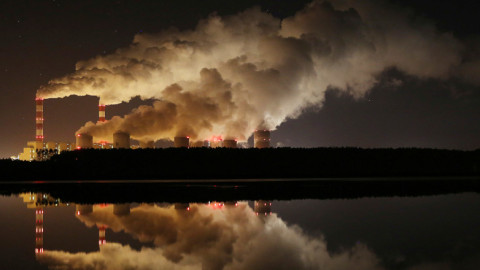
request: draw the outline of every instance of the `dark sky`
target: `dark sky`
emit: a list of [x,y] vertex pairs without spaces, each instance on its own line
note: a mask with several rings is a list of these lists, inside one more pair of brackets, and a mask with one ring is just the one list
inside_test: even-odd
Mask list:
[[[34,140],[35,116],[34,101],[36,90],[51,79],[63,76],[74,71],[76,62],[112,52],[131,43],[136,33],[155,33],[167,28],[192,29],[199,20],[214,12],[223,15],[233,14],[255,5],[279,18],[291,16],[310,1],[209,1],[10,1],[0,2],[0,32],[2,36],[0,47],[0,127],[0,157],[8,157],[22,151],[27,141]],[[276,145],[305,147],[326,146],[395,147],[425,147],[467,149],[480,148],[480,87],[456,80],[439,80],[415,78],[392,68],[379,75],[379,83],[364,97],[357,99],[334,89],[327,91],[323,108],[310,109],[297,119],[285,121],[272,135],[272,143]],[[480,7],[477,1],[434,1],[419,0],[405,1],[395,0],[396,4],[410,8],[412,18],[425,18],[434,22],[439,31],[450,32],[459,40],[471,40],[480,37],[478,22]],[[75,131],[87,121],[96,120],[98,99],[93,97],[69,97],[71,98],[45,100],[45,141],[73,141]],[[115,114],[122,115],[144,102],[135,99],[131,104],[123,104],[107,107],[107,119]],[[401,86],[392,90],[389,84],[394,78],[404,82]]]

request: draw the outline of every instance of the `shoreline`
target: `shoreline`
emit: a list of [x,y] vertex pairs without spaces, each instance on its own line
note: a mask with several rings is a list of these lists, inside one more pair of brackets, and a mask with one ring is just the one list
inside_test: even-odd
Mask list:
[[480,177],[469,177],[451,178],[443,177],[441,178],[395,178],[382,181],[378,179],[349,179],[338,180],[332,179],[324,180],[266,181],[231,181],[221,182],[214,180],[199,182],[160,182],[144,181],[140,182],[132,181],[77,181],[60,183],[55,181],[40,183],[12,183],[8,184],[0,183],[0,195],[11,195],[25,192],[40,193],[47,193],[65,202],[88,203],[110,203],[157,202],[196,202],[219,201],[270,200],[318,199],[322,200],[335,199],[353,199],[369,197],[409,197],[454,194],[469,192],[480,193]]

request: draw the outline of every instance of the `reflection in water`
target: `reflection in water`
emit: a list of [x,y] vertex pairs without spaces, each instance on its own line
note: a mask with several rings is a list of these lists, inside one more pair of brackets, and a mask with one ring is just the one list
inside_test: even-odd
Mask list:
[[[350,249],[334,254],[328,253],[325,241],[321,238],[313,238],[305,235],[298,226],[289,226],[275,214],[271,214],[271,201],[255,201],[253,210],[246,202],[211,202],[207,204],[192,203],[163,206],[142,204],[132,207],[128,204],[114,205],[76,205],[75,217],[87,226],[99,228],[99,250],[87,253],[83,252],[73,253],[57,250],[44,250],[42,245],[35,248],[42,248],[42,252],[37,252],[36,257],[38,261],[52,269],[236,269],[380,269],[378,259],[365,245],[359,244]],[[107,228],[115,232],[124,232],[145,243],[153,243],[154,247],[144,247],[139,250],[134,250],[129,246],[107,241],[105,232]],[[43,217],[37,212],[39,224],[43,224]],[[45,206],[37,200],[34,204],[38,207]],[[57,206],[63,205],[58,201]],[[35,196],[25,194],[21,196]],[[43,237],[37,237],[37,241]]]
[[[21,194],[25,205],[17,199],[3,198],[2,202],[5,212],[0,235],[3,240],[11,243],[0,252],[0,265],[7,269],[144,269],[215,269],[369,269],[480,269],[480,234],[477,230],[480,223],[477,213],[480,209],[480,197],[476,194],[466,194],[412,198],[392,198],[347,200],[265,201],[259,200],[249,204],[241,201],[198,203],[156,204],[122,204],[68,205],[46,194],[39,193],[33,194]],[[24,246],[32,260],[17,251]],[[12,231],[22,232],[13,238],[8,233]],[[29,226],[22,225],[28,212]],[[24,260],[31,264],[24,267],[18,267]],[[293,226],[285,221],[298,224]],[[9,257],[22,259],[10,260]]]

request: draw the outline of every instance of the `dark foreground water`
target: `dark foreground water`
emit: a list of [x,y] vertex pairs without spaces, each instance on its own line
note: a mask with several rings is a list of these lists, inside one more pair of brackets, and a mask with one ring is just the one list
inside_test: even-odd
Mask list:
[[392,197],[337,200],[247,201],[166,204],[162,203],[101,204],[91,205],[65,204],[46,193],[25,193],[0,198],[0,269],[140,269],[144,270],[155,269],[480,269],[480,194],[474,193],[417,197]]

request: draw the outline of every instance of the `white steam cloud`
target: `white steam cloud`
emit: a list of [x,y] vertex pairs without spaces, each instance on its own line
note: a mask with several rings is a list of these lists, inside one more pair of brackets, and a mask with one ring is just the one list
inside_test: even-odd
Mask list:
[[49,266],[50,269],[101,269],[105,270],[116,269],[140,269],[144,270],[157,269],[204,269],[208,270],[273,269],[382,269],[378,265],[379,261],[376,256],[363,245],[357,245],[352,248],[336,254],[330,254],[327,250],[325,241],[320,238],[313,238],[306,235],[297,226],[288,226],[275,215],[264,218],[257,216],[247,204],[239,204],[239,206],[216,211],[207,205],[191,205],[191,211],[155,207],[145,205],[132,209],[128,216],[114,216],[111,207],[98,209],[87,216],[79,216],[80,220],[89,226],[97,224],[105,224],[114,231],[124,231],[144,242],[154,242],[155,248],[143,248],[138,252],[129,247],[114,243],[108,243],[100,248],[100,252],[84,253],[69,253],[61,251],[47,251],[37,257],[39,261]]
[[98,96],[103,104],[116,104],[137,97],[159,100],[151,106],[142,106],[123,117],[115,117],[107,123],[88,123],[77,132],[88,132],[98,138],[110,138],[113,132],[120,130],[130,133],[133,139],[152,140],[190,135],[193,139],[204,139],[217,135],[245,140],[258,127],[273,129],[289,118],[296,118],[306,107],[321,106],[326,89],[333,87],[346,91],[359,98],[376,83],[376,77],[388,68],[395,67],[408,74],[422,78],[446,79],[452,76],[468,79],[476,71],[475,61],[462,66],[464,45],[450,34],[437,32],[432,22],[411,20],[408,11],[379,1],[339,1],[315,1],[291,17],[281,20],[257,8],[253,8],[232,16],[222,17],[214,15],[202,20],[193,31],[168,30],[157,34],[137,34],[131,47],[120,49],[112,54],[77,63],[75,73],[51,81],[39,89],[37,95],[44,98],[60,98],[72,95],[87,95]]

